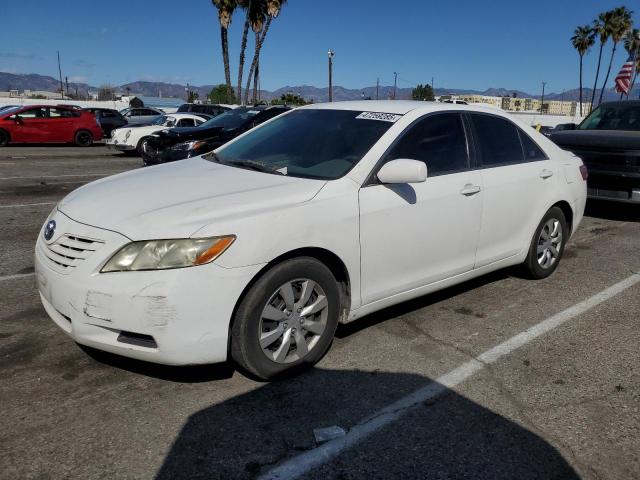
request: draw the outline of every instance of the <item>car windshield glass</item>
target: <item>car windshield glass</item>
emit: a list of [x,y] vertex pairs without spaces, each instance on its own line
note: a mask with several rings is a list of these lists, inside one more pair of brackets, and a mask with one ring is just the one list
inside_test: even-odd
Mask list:
[[612,130],[635,131],[640,131],[640,105],[625,105],[623,102],[618,104],[602,105],[595,109],[577,128],[581,130]]
[[176,121],[171,117],[169,117],[165,115],[163,115],[159,117],[150,124],[155,125],[165,125],[171,121]]
[[204,123],[201,127],[221,127],[228,131],[239,127],[251,118],[256,116],[261,111],[254,109],[241,107],[226,112]]
[[[216,151],[215,155],[204,155],[210,160],[232,165],[236,162],[240,167],[248,162],[278,173],[297,177],[319,179],[335,179],[343,176],[357,163],[394,123],[374,118],[375,114],[364,114],[360,111],[316,109],[296,110],[281,116]],[[392,115],[386,117],[399,117]]]

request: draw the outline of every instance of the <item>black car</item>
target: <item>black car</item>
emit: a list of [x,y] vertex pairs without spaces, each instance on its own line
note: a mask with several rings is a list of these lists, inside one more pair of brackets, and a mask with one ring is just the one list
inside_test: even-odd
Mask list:
[[127,124],[127,120],[116,110],[103,108],[84,108],[83,110],[93,113],[102,129],[105,137],[110,137],[113,130],[121,127]]
[[551,133],[549,138],[562,148],[574,153],[582,159],[588,170],[588,197],[640,204],[640,101],[604,102],[590,114],[580,125],[570,124],[563,124],[565,130]]
[[174,128],[161,131],[153,135],[144,145],[142,155],[144,165],[150,165],[174,161],[201,155],[213,150],[250,129],[290,109],[284,106],[258,106],[256,107],[240,107],[228,111],[212,119],[197,127],[189,128]]
[[223,113],[229,110],[231,108],[215,104],[202,104],[186,103],[177,108],[177,113],[202,113],[210,115],[214,117]]

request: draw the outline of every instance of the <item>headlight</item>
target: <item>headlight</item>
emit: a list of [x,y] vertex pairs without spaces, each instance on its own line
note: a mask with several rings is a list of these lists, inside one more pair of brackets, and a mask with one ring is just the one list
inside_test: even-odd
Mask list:
[[205,143],[206,142],[198,141],[191,141],[187,142],[184,142],[176,144],[171,147],[172,150],[183,151],[187,151],[196,149],[204,145]]
[[187,267],[209,263],[222,254],[236,239],[234,235],[195,239],[154,240],[133,242],[126,245],[113,255],[101,270],[101,273],[123,271],[157,270]]

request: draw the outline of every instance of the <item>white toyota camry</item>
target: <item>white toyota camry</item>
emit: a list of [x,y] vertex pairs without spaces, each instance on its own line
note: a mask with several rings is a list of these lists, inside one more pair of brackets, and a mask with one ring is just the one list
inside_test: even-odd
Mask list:
[[125,152],[136,152],[141,155],[144,143],[155,133],[161,130],[172,128],[196,127],[207,121],[211,116],[204,114],[177,113],[173,114],[162,115],[150,124],[131,125],[122,127],[114,130],[106,143],[107,148],[119,150]]
[[371,312],[509,266],[522,264],[533,278],[545,278],[557,268],[567,241],[582,219],[586,196],[586,170],[580,159],[505,113],[489,108],[424,102],[364,101],[312,105],[288,112],[248,132],[210,154],[175,163],[120,174],[85,185],[64,198],[51,213],[38,236],[35,258],[37,281],[44,308],[56,324],[80,344],[147,361],[176,365],[214,363],[232,358],[244,371],[266,380],[316,362],[328,351],[338,322],[349,322]]

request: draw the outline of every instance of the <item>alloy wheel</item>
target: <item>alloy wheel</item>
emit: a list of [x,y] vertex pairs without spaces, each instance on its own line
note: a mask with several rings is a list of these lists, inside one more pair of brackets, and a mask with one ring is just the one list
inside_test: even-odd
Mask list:
[[259,343],[264,354],[272,361],[282,364],[290,363],[302,359],[316,346],[327,326],[328,306],[328,301],[324,291],[319,284],[309,279],[303,278],[290,281],[280,286],[271,296],[262,311],[260,320],[259,333]]
[[554,218],[550,218],[541,229],[537,244],[537,259],[538,263],[543,269],[547,269],[554,265],[559,258],[563,237],[562,226],[559,220]]

